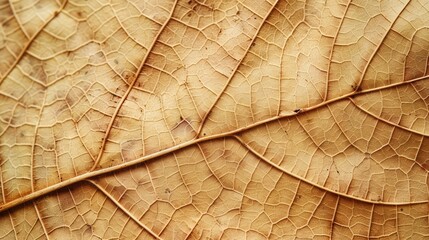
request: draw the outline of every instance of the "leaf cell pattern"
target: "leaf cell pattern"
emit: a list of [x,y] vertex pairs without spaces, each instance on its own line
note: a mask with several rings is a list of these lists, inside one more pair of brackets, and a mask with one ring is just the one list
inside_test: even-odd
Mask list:
[[308,238],[321,239],[426,239],[429,235],[429,2],[420,0],[373,1],[355,0],[224,0],[90,1],[70,0],[0,1],[0,239],[282,239]]

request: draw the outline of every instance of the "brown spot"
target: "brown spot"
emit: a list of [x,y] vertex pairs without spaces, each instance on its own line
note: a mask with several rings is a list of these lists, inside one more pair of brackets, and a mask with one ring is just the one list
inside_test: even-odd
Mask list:
[[114,63],[117,64],[118,64],[118,60],[116,59],[114,59]]
[[89,235],[92,235],[93,233],[93,229],[92,225],[88,224],[85,224],[83,228],[84,230],[84,232],[88,232]]
[[133,74],[127,71],[125,71],[122,75],[125,81],[130,82],[134,81],[133,80]]
[[129,97],[131,101],[136,102],[138,101],[137,97],[132,95]]
[[78,13],[77,11],[77,16],[80,17],[84,16],[83,15],[81,11],[79,11]]
[[168,188],[166,188],[164,192],[167,194],[170,194],[171,192],[172,191]]

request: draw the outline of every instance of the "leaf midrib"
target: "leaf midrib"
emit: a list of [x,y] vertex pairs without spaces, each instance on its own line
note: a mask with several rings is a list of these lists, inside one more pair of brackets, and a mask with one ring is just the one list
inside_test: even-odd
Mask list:
[[[307,108],[303,108],[296,112],[290,112],[262,120],[241,128],[226,132],[198,138],[198,136],[191,140],[160,151],[155,153],[144,156],[131,161],[102,169],[91,171],[55,184],[40,190],[35,191],[29,194],[6,203],[0,206],[0,213],[10,209],[63,188],[82,181],[102,175],[125,169],[174,152],[192,145],[228,137],[233,137],[237,139],[235,135],[250,129],[285,118],[296,116],[305,112],[311,111],[327,105],[336,102],[360,95],[391,88],[419,81],[429,80],[429,76],[425,76],[419,78],[366,90],[359,92],[352,92],[343,96],[328,100]],[[404,205],[428,203],[429,200],[412,202],[389,202],[373,201],[348,195],[343,193],[333,191],[333,190],[322,187],[294,174],[288,172],[257,154],[257,156],[277,169],[299,180],[307,182],[319,188],[344,197],[372,204],[389,205]],[[248,150],[253,152],[251,149],[246,147]]]

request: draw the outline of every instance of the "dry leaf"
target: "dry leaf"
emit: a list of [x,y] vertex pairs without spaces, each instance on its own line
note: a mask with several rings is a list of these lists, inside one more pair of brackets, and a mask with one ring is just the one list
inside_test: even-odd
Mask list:
[[262,1],[132,0],[95,1],[71,0],[10,1],[0,0],[0,161],[1,165],[0,218],[0,238],[5,239],[157,239],[284,239],[291,238],[348,239],[355,238],[416,239],[429,237],[428,209],[429,131],[429,0],[387,0],[375,1],[353,0]]

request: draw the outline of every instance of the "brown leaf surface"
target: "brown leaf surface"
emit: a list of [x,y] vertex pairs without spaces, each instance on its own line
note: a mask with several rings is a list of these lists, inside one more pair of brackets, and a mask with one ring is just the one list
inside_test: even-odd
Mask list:
[[418,239],[429,238],[429,2],[416,0],[369,1],[357,0],[258,1],[138,0],[91,1],[69,0],[12,1],[0,0],[0,238],[5,239],[265,239],[309,238],[333,239]]

